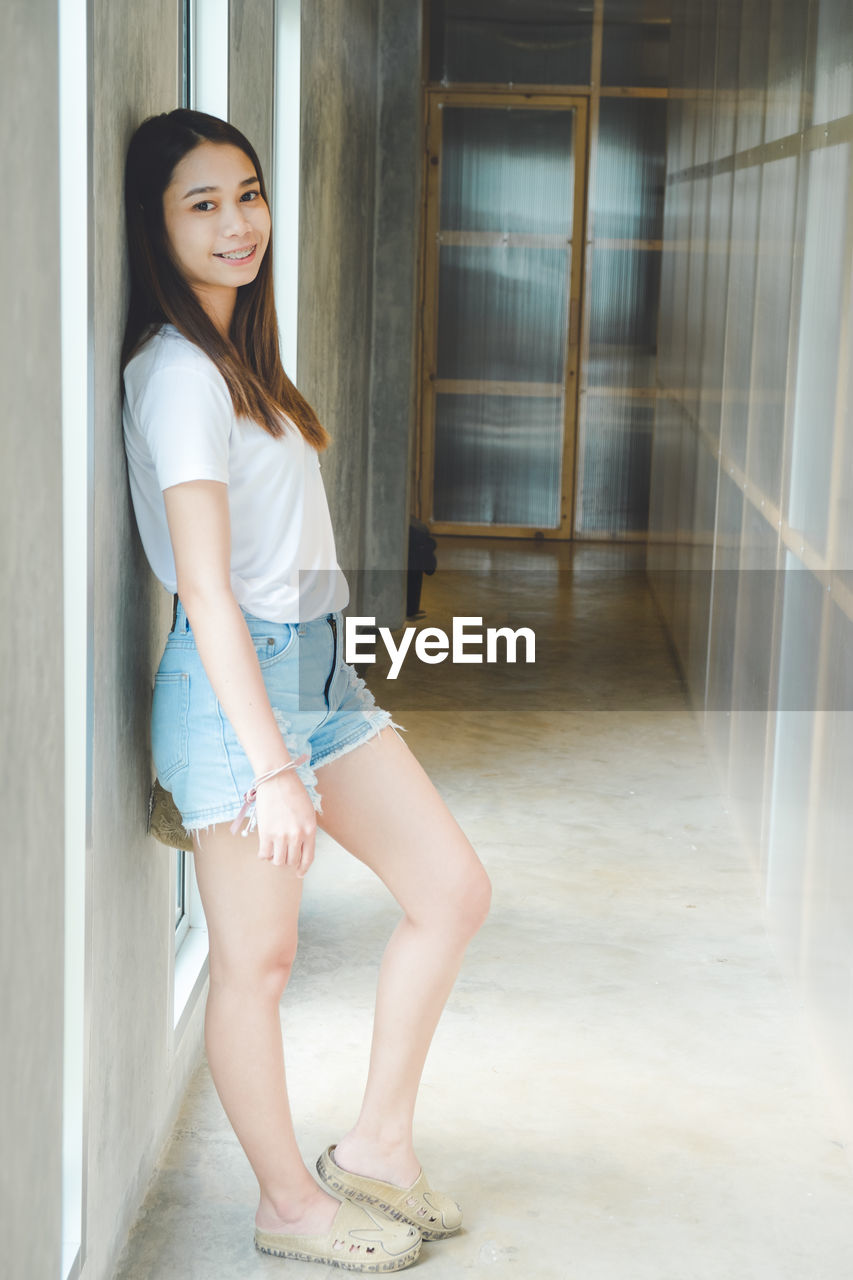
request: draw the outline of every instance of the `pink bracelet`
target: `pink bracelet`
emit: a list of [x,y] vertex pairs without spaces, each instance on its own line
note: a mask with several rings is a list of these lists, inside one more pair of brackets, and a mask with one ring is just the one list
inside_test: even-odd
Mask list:
[[233,834],[238,834],[239,825],[251,808],[252,812],[251,817],[245,829],[240,834],[245,837],[256,828],[256,815],[254,811],[254,806],[258,787],[265,781],[284,771],[298,766],[308,759],[308,755],[306,751],[297,759],[253,779],[252,784],[243,797],[243,804],[239,813],[231,825],[230,829]]

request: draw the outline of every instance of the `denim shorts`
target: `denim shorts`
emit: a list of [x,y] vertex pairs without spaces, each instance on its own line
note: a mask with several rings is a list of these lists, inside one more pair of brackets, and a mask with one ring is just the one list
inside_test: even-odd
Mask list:
[[[289,755],[294,759],[307,752],[309,758],[295,769],[319,814],[323,812],[315,770],[377,735],[385,726],[404,729],[392,720],[391,713],[376,706],[373,696],[352,666],[343,661],[343,614],[339,610],[306,622],[292,623],[269,622],[241,608],[254,644],[271,707]],[[187,832],[237,818],[254,776],[252,767],[206,675],[183,604],[177,599],[174,620],[155,678],[151,718],[152,757],[160,784],[171,793]]]

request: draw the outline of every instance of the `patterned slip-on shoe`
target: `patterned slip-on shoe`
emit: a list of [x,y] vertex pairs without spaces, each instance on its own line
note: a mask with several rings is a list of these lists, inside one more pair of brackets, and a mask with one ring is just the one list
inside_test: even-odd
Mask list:
[[402,1270],[415,1262],[423,1242],[417,1229],[397,1221],[391,1221],[380,1212],[344,1201],[338,1211],[328,1234],[324,1236],[291,1235],[263,1230],[256,1226],[254,1230],[255,1248],[262,1252],[289,1259],[317,1262],[355,1272],[385,1274]]
[[462,1210],[458,1203],[446,1194],[435,1192],[430,1188],[423,1171],[410,1187],[402,1188],[388,1182],[351,1173],[339,1167],[333,1159],[334,1144],[319,1156],[316,1167],[321,1180],[332,1190],[352,1202],[373,1207],[392,1218],[415,1226],[425,1241],[431,1241],[443,1239],[457,1232],[462,1225]]

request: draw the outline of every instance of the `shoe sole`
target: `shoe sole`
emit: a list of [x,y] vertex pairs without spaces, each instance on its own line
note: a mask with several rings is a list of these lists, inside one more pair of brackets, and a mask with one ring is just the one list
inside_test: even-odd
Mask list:
[[317,1170],[324,1183],[351,1202],[357,1204],[366,1204],[378,1209],[391,1218],[416,1228],[424,1241],[436,1241],[448,1238],[460,1232],[462,1223],[457,1228],[436,1230],[425,1227],[415,1218],[409,1217],[397,1208],[381,1198],[362,1191],[353,1189],[339,1179],[329,1165],[329,1161],[321,1155],[317,1163]]
[[287,1259],[318,1263],[350,1271],[371,1274],[386,1274],[399,1271],[410,1265],[417,1258],[421,1244],[420,1240],[407,1252],[387,1261],[381,1261],[374,1263],[347,1261],[337,1258],[325,1253],[319,1254],[293,1249],[280,1249],[268,1244],[261,1244],[256,1236],[254,1243],[256,1249],[260,1252]]

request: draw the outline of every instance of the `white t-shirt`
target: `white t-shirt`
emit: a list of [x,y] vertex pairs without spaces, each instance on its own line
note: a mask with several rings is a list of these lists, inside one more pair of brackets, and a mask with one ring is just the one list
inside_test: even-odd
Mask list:
[[317,452],[284,414],[285,435],[276,439],[251,419],[235,416],[226,383],[213,361],[168,322],[137,352],[124,371],[123,429],[133,506],[143,547],[154,574],[171,594],[177,591],[176,573],[162,490],[193,478],[227,482],[231,527],[231,587],[237,601],[250,613],[270,621],[289,622],[306,621],[346,607],[350,597],[347,581],[337,562],[333,532]]

